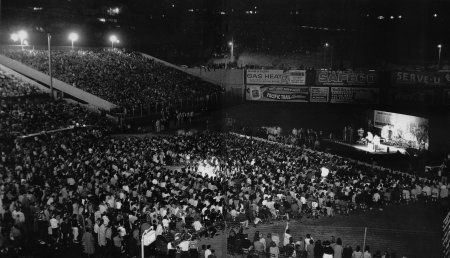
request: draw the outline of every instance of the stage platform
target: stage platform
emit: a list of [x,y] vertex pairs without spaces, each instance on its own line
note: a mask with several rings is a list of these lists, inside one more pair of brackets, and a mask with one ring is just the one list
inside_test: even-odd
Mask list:
[[384,155],[389,154],[397,154],[395,153],[407,154],[406,150],[403,148],[385,145],[383,144],[378,145],[377,149],[375,150],[372,145],[352,144],[346,143],[341,141],[325,139],[325,141],[349,147],[351,147],[359,151],[361,151],[372,154],[376,154],[380,155],[380,154]]

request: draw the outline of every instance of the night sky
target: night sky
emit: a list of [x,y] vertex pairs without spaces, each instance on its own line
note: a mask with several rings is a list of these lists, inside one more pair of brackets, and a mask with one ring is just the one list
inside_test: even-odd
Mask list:
[[[319,51],[325,42],[333,43],[336,59],[351,60],[359,65],[374,66],[389,63],[429,64],[434,62],[437,57],[437,44],[443,44],[442,59],[445,64],[449,56],[444,46],[449,44],[450,1],[418,0],[382,1],[362,0],[282,0],[278,1],[270,0],[131,0],[127,1],[79,0],[64,1],[58,0],[2,0],[1,42],[8,45],[8,34],[19,28],[27,28],[30,33],[30,41],[37,45],[45,43],[45,33],[50,31],[54,36],[55,44],[67,44],[66,35],[69,30],[79,31],[82,36],[79,44],[86,46],[101,46],[106,44],[108,35],[113,32],[121,35],[124,47],[138,49],[175,62],[201,62],[213,54],[226,51],[226,43],[232,39],[239,45],[238,51],[268,52],[286,54],[310,51]],[[119,13],[114,12],[118,7]]]

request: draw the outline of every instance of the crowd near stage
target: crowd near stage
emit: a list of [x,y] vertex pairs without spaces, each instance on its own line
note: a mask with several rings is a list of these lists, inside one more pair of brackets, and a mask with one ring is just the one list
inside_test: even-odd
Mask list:
[[336,144],[357,150],[358,151],[364,152],[368,154],[381,155],[385,155],[402,154],[407,155],[407,150],[404,148],[393,146],[381,144],[375,146],[371,144],[364,144],[352,143],[354,144],[344,142],[339,140],[334,140],[326,139],[322,141],[324,141],[328,142],[332,144]]

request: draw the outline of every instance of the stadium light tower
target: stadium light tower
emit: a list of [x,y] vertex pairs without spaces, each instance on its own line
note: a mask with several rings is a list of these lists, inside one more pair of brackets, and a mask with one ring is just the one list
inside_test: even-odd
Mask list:
[[438,50],[438,70],[440,66],[441,56],[442,44],[438,44],[437,46]]
[[71,42],[71,47],[73,51],[74,48],[74,42],[78,40],[79,39],[79,35],[77,33],[73,32],[69,34],[68,38]]
[[19,32],[11,34],[11,40],[15,42],[20,41],[20,44],[23,51],[24,42],[28,37],[28,33],[26,31],[22,30],[19,31]]
[[18,33],[19,38],[21,43],[22,48],[23,48],[24,42],[28,37],[28,33],[26,31],[22,30],[21,29]]
[[19,37],[17,33],[13,33],[12,35],[11,33],[11,39],[13,42],[17,42],[19,39]]
[[117,37],[116,35],[111,35],[109,39],[111,42],[112,49],[114,49],[114,43],[120,43],[120,42]]

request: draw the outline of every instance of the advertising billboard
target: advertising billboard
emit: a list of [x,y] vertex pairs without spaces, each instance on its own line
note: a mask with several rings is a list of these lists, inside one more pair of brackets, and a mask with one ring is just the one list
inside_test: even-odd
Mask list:
[[295,102],[308,102],[309,98],[309,88],[307,87],[290,86],[268,85],[247,85],[246,92],[246,100],[255,101],[272,101]]
[[412,71],[393,71],[392,74],[392,83],[395,85],[408,85],[412,86],[416,85],[433,86],[450,86],[450,72],[434,72]]
[[363,104],[374,104],[379,102],[379,88],[368,88],[346,87],[331,87],[331,94],[330,103],[340,103]]
[[310,102],[321,103],[327,103],[329,100],[329,87],[310,87]]
[[306,79],[306,70],[289,70],[285,71],[281,70],[261,70],[249,69],[246,73],[246,84],[269,85],[305,85]]
[[329,71],[323,70],[325,71],[316,71],[316,85],[373,85],[377,83],[379,79],[378,73],[374,71]]

